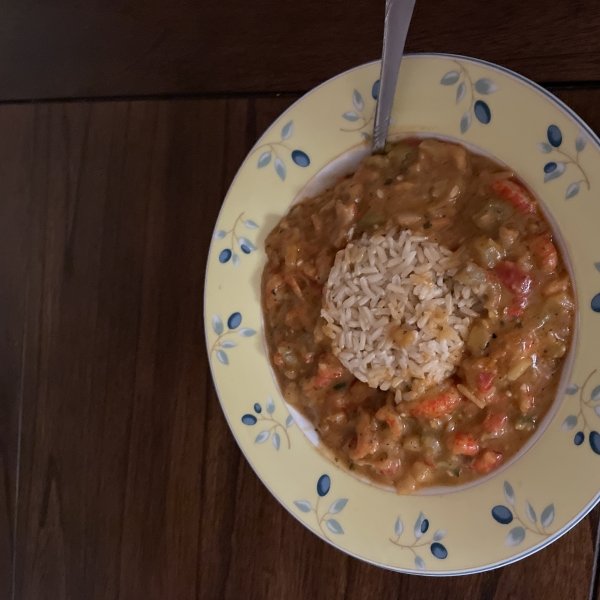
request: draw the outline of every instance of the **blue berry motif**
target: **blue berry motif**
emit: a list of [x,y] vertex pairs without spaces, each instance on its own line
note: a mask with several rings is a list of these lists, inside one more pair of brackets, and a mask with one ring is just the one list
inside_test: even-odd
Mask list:
[[331,488],[331,478],[326,474],[322,474],[317,481],[317,499],[314,506],[309,500],[295,500],[294,504],[302,513],[314,513],[317,525],[325,539],[330,539],[329,534],[332,533],[338,535],[344,534],[343,527],[336,518],[332,518],[332,515],[337,515],[344,509],[348,502],[348,498],[339,498],[332,503],[326,510],[320,499],[328,494]]
[[411,542],[403,542],[401,539],[404,533],[404,525],[401,516],[397,518],[394,525],[394,531],[395,537],[389,539],[393,544],[402,549],[407,549],[411,550],[414,556],[414,563],[417,570],[421,571],[427,569],[427,565],[423,557],[417,553],[416,548],[428,546],[432,556],[439,560],[445,559],[448,555],[448,549],[440,542],[446,535],[446,530],[436,530],[429,541],[422,541],[425,535],[429,530],[430,522],[421,511],[413,527],[414,540]]
[[232,256],[232,251],[229,249],[223,249],[219,255],[219,261],[224,264],[228,262]]
[[288,121],[281,129],[279,140],[275,141],[261,143],[253,150],[252,154],[259,152],[257,164],[257,169],[262,169],[272,163],[275,173],[281,181],[285,181],[287,174],[287,170],[285,160],[286,155],[289,154],[294,164],[304,168],[310,166],[310,159],[306,152],[298,149],[294,149],[289,146],[288,141],[292,136],[294,128],[293,121]]
[[470,73],[464,63],[453,59],[454,66],[456,67],[449,71],[440,79],[440,84],[444,86],[452,86],[456,85],[455,100],[455,104],[466,106],[467,110],[463,112],[459,122],[460,133],[465,134],[470,128],[473,121],[473,116],[482,124],[486,125],[490,123],[492,118],[492,112],[489,104],[477,96],[486,96],[494,93],[499,89],[497,84],[490,79],[485,77],[473,81]]
[[516,546],[523,542],[528,532],[541,536],[548,536],[551,534],[547,530],[553,522],[555,514],[554,504],[547,505],[539,516],[539,519],[537,514],[530,502],[526,499],[524,512],[528,520],[524,520],[520,511],[518,512],[516,507],[517,503],[515,492],[511,484],[506,480],[503,485],[504,498],[509,506],[503,505],[497,505],[492,508],[491,513],[493,519],[501,525],[508,525],[516,521],[516,525],[510,528],[505,538],[505,546]]
[[568,172],[577,178],[568,185],[565,190],[565,199],[568,200],[576,196],[580,191],[584,185],[590,190],[590,182],[585,171],[582,167],[580,161],[580,154],[585,148],[587,144],[587,135],[581,130],[574,141],[575,150],[573,154],[565,148],[563,142],[563,134],[560,128],[554,124],[550,124],[546,131],[546,141],[537,143],[537,147],[543,154],[551,154],[558,155],[559,160],[550,161],[545,163],[543,167],[544,174],[543,179],[545,183],[558,179]]
[[575,446],[582,446],[586,438],[586,433],[589,432],[587,436],[590,448],[595,454],[600,455],[600,435],[598,428],[597,420],[600,415],[600,385],[596,385],[587,396],[586,389],[589,383],[598,370],[594,369],[588,376],[581,387],[574,383],[569,384],[565,391],[566,396],[575,396],[579,403],[577,414],[571,414],[566,417],[562,423],[561,428],[562,431],[571,431],[578,427],[573,438],[573,442]]
[[294,163],[301,167],[305,167],[309,166],[310,162],[308,155],[304,152],[300,150],[292,150],[291,157]]
[[255,415],[249,414],[243,415],[241,419],[244,424],[250,426],[260,423],[268,427],[260,431],[253,441],[257,444],[262,444],[270,438],[274,448],[278,451],[281,446],[282,438],[287,444],[287,449],[291,448],[291,440],[288,431],[295,421],[289,413],[287,417],[283,423],[273,415],[276,409],[274,401],[270,396],[265,403],[265,412],[263,412],[263,407],[258,402],[253,405],[254,412],[258,415],[258,419]]
[[259,228],[258,224],[254,221],[250,219],[244,219],[244,211],[236,219],[230,230],[216,229],[213,235],[213,240],[220,241],[225,241],[230,246],[221,250],[218,255],[218,259],[221,264],[231,263],[235,267],[239,267],[241,263],[240,257],[235,250],[236,244],[240,249],[243,255],[247,255],[257,250],[256,246],[249,238],[239,235],[238,228],[242,225],[249,230],[254,230]]
[[216,357],[219,362],[225,365],[229,365],[229,357],[226,351],[236,347],[237,343],[230,336],[236,334],[245,338],[255,336],[257,331],[248,327],[239,328],[242,321],[242,315],[238,312],[234,312],[228,318],[226,322],[227,326],[227,331],[225,331],[225,324],[218,314],[213,315],[211,322],[213,331],[217,336],[211,348],[210,355],[214,352]]

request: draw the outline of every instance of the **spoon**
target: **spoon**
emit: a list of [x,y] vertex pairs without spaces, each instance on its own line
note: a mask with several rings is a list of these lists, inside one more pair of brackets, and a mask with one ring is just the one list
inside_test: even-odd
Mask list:
[[386,0],[386,9],[384,27],[383,49],[378,98],[376,108],[372,141],[372,153],[378,153],[383,152],[385,146],[398,76],[408,30],[414,6],[416,0]]

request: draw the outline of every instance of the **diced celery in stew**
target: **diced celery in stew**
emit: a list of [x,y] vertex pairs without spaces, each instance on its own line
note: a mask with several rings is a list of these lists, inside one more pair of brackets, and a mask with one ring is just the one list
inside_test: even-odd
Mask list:
[[[335,453],[340,464],[406,494],[425,486],[461,484],[493,471],[515,454],[535,431],[553,401],[571,339],[574,319],[574,301],[570,277],[550,226],[529,190],[504,166],[453,143],[439,140],[409,138],[388,146],[385,154],[366,158],[352,175],[341,177],[334,187],[294,205],[266,239],[267,262],[262,278],[262,298],[266,336],[271,361],[285,399],[303,413],[314,425],[323,443]],[[323,289],[338,251],[360,236],[386,232],[393,228],[409,230],[462,255],[465,264],[455,278],[488,285],[485,306],[472,323],[459,366],[448,380],[414,400],[397,402],[393,392],[371,387],[355,378],[332,352],[331,340],[323,333],[322,305]],[[403,343],[410,332],[399,331],[394,343]]]

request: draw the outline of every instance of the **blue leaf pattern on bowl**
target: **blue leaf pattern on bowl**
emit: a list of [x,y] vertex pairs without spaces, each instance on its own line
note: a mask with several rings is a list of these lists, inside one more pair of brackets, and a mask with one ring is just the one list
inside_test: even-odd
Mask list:
[[505,546],[516,546],[522,543],[528,533],[546,537],[551,534],[546,529],[551,526],[554,519],[555,513],[554,504],[547,505],[542,511],[539,521],[535,510],[531,503],[527,500],[525,502],[525,514],[529,523],[526,522],[518,512],[517,501],[514,489],[508,481],[505,481],[503,485],[504,498],[509,506],[502,505],[502,504],[494,506],[491,510],[492,518],[498,523],[503,526],[513,524],[513,526],[508,532],[505,538]]
[[474,82],[466,66],[457,60],[453,60],[457,68],[445,73],[439,83],[444,86],[452,86],[458,84],[455,95],[455,103],[464,105],[463,100],[468,100],[468,108],[462,115],[459,122],[459,126],[461,134],[465,134],[471,127],[473,120],[473,115],[481,123],[485,125],[490,123],[492,116],[492,112],[490,107],[487,102],[477,97],[478,95],[485,96],[495,93],[499,88],[497,84],[488,78],[480,78]]
[[292,134],[293,130],[293,121],[290,121],[284,125],[281,131],[281,136],[282,140],[286,140],[290,138]]
[[578,404],[578,408],[577,413],[568,415],[561,424],[561,431],[570,431],[577,429],[573,438],[573,443],[577,446],[581,446],[587,437],[591,450],[596,454],[600,455],[600,432],[599,434],[600,424],[600,385],[596,385],[591,392],[589,398],[586,398],[585,391],[588,384],[597,372],[596,368],[590,373],[581,386],[571,383],[565,390],[566,395],[571,396],[575,396],[579,392],[577,400]]
[[569,199],[578,194],[580,189],[580,183],[578,182],[572,182],[568,187],[566,191],[565,199]]
[[364,101],[359,91],[355,89],[353,92],[352,101],[355,108],[359,111],[361,111],[364,107]]
[[271,433],[267,430],[263,430],[257,435],[255,439],[255,443],[260,444],[264,442],[269,438],[270,434]]
[[279,434],[276,432],[274,432],[271,438],[273,447],[277,450],[279,450],[281,441]]
[[214,314],[212,320],[212,324],[213,330],[217,335],[221,335],[222,334],[224,330],[224,326],[222,321],[219,315]]
[[307,513],[311,511],[312,510],[312,506],[310,502],[303,500],[299,500],[301,501],[294,501],[294,505],[300,510],[305,513]]
[[440,81],[440,84],[443,85],[448,86],[456,84],[459,80],[460,76],[460,72],[453,70],[448,72],[444,75]]
[[344,532],[340,524],[334,519],[326,519],[325,523],[327,527],[332,533],[339,534],[343,534]]
[[493,93],[499,89],[497,85],[489,78],[479,78],[474,84],[475,91],[482,95],[485,95]]
[[448,556],[448,550],[441,542],[446,534],[446,530],[437,529],[430,538],[426,535],[429,530],[429,521],[426,517],[423,512],[420,512],[413,526],[413,531],[414,541],[411,543],[404,543],[401,539],[405,530],[402,519],[399,515],[394,524],[394,536],[390,538],[390,542],[399,548],[411,551],[414,555],[415,566],[420,570],[426,570],[427,568],[425,561],[417,551],[418,548],[424,548],[429,547],[430,552],[436,559],[443,560]]
[[214,314],[211,320],[212,328],[217,337],[211,347],[210,356],[214,353],[217,360],[224,365],[229,365],[229,357],[225,350],[237,347],[237,343],[228,336],[237,335],[244,337],[252,337],[257,333],[254,329],[248,328],[238,328],[242,322],[242,314],[236,311],[231,314],[226,320],[227,328],[226,331],[222,319],[218,314]]
[[294,128],[293,119],[282,126],[279,141],[264,142],[252,150],[251,156],[259,152],[257,163],[257,169],[263,169],[272,163],[275,172],[281,181],[285,181],[287,174],[287,170],[285,158],[288,154],[296,165],[303,168],[309,166],[310,159],[307,153],[302,150],[295,148],[288,143],[293,134]]
[[512,486],[511,486],[509,482],[505,481],[504,483],[503,490],[505,498],[509,505],[514,506],[516,500],[514,490]]
[[253,329],[249,328],[240,328],[238,332],[240,336],[245,337],[250,337],[255,336],[257,332]]
[[526,532],[524,528],[520,526],[516,526],[510,530],[506,538],[505,544],[508,546],[515,546],[521,543],[525,538]]
[[469,109],[462,117],[460,123],[460,131],[464,134],[470,128],[472,119],[471,116],[471,112]]
[[349,500],[346,498],[339,498],[334,501],[326,511],[320,504],[321,499],[329,493],[332,483],[329,474],[324,474],[319,477],[316,485],[317,495],[314,507],[311,502],[303,499],[293,501],[294,505],[303,513],[314,513],[317,525],[325,538],[330,540],[329,534],[340,535],[344,535],[344,529],[338,520],[331,516],[340,514],[346,506]]
[[581,179],[571,182],[566,188],[565,195],[565,199],[569,200],[579,194],[583,183],[590,191],[590,182],[585,171],[580,163],[580,154],[585,148],[587,144],[587,139],[583,131],[580,131],[574,142],[575,150],[574,154],[567,151],[563,145],[563,133],[557,125],[552,124],[547,127],[546,135],[547,141],[542,141],[537,144],[537,148],[544,154],[556,154],[560,156],[562,160],[557,160],[546,162],[543,167],[544,177],[544,184],[559,178],[571,167],[570,171],[577,171]]
[[357,89],[353,90],[351,99],[353,108],[342,113],[342,118],[351,123],[356,123],[351,127],[341,127],[339,131],[348,132],[359,132],[362,139],[368,142],[371,138],[372,129],[371,124],[374,118],[376,103],[379,93],[379,80],[377,80],[371,85],[370,95],[373,101],[368,98],[369,102],[369,109],[367,110],[365,106],[365,100],[363,94]]
[[337,514],[337,513],[341,512],[346,505],[348,501],[347,499],[343,498],[342,498],[333,502],[329,509],[329,514]]
[[257,166],[258,168],[262,168],[266,166],[270,163],[272,156],[272,155],[271,151],[267,151],[262,154],[259,157]]
[[288,415],[283,423],[273,415],[276,410],[276,406],[273,399],[270,397],[266,400],[264,413],[261,404],[257,402],[253,405],[253,409],[257,416],[249,413],[242,416],[241,419],[242,423],[250,427],[259,424],[268,428],[260,431],[253,441],[259,445],[271,438],[272,446],[278,451],[281,447],[282,435],[286,441],[287,449],[291,449],[291,441],[288,430],[294,423],[292,416]]
[[225,241],[229,246],[222,249],[218,255],[218,260],[222,265],[230,262],[236,267],[240,265],[240,260],[239,255],[235,252],[236,244],[243,254],[247,255],[257,250],[256,245],[248,238],[239,234],[239,228],[242,226],[249,230],[255,230],[259,228],[258,224],[250,219],[244,219],[244,211],[238,215],[230,229],[226,230],[220,229],[215,231],[213,238],[214,242],[221,241]]
[[282,160],[278,157],[276,157],[274,163],[275,171],[282,181],[284,181],[286,177],[286,169],[285,165]]
[[228,357],[224,350],[220,349],[216,350],[216,356],[219,361],[220,362],[225,365],[228,365],[229,363]]

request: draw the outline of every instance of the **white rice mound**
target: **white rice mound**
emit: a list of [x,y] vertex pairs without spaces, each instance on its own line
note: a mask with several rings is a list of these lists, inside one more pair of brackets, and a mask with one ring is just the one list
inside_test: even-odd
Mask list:
[[321,315],[327,322],[324,327],[325,334],[332,339],[333,352],[355,377],[373,387],[396,390],[396,401],[412,399],[428,388],[441,382],[453,373],[460,360],[473,318],[478,316],[483,306],[486,285],[468,286],[454,278],[461,262],[449,249],[406,230],[399,232],[393,229],[385,235],[366,236],[338,251],[325,288]]

